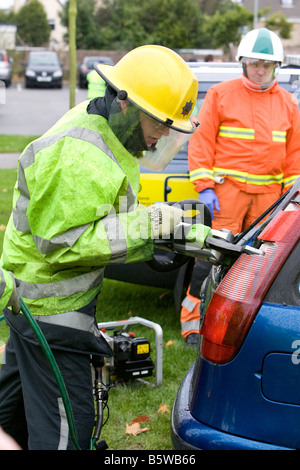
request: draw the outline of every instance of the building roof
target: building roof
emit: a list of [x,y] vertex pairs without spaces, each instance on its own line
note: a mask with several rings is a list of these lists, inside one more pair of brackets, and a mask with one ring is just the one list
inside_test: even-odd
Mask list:
[[[263,10],[268,7],[270,7],[270,13],[266,16],[269,16],[277,12],[282,12],[288,19],[293,20],[298,19],[300,22],[300,4],[299,0],[257,0],[258,6],[258,10]],[[238,2],[238,3],[246,7],[248,10],[253,11],[254,7],[254,0],[242,0]]]

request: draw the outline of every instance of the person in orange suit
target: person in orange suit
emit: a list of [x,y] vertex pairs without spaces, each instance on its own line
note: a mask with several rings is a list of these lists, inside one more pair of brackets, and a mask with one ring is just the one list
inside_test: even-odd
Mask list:
[[[253,222],[292,185],[300,175],[300,115],[296,97],[278,85],[276,73],[283,61],[284,55],[281,40],[275,33],[265,28],[259,28],[246,34],[238,47],[237,59],[242,65],[242,76],[213,86],[208,90],[204,103],[198,114],[199,127],[190,140],[188,154],[190,178],[199,197],[209,208],[213,217],[212,226],[215,229],[227,228],[235,234],[244,230]],[[182,304],[181,317],[182,335],[191,346],[197,344],[199,337],[200,304],[199,293],[202,280],[209,273],[209,264],[203,261],[197,261],[187,295]]]

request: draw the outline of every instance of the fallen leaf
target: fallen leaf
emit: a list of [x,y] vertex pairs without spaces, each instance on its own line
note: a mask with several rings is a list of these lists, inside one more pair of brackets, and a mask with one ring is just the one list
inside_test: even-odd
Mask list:
[[0,226],[0,231],[5,231],[6,230],[6,226],[2,224]]
[[130,423],[126,423],[126,429],[125,434],[130,434],[135,436],[143,432],[150,430],[150,428],[146,427],[145,428],[141,428],[139,422],[131,424]]
[[167,412],[170,413],[170,410],[167,404],[163,403],[162,403],[159,408],[157,412],[157,413],[161,413],[163,414]]
[[165,345],[167,347],[168,347],[174,344],[174,341],[173,340],[169,340]]
[[138,417],[132,420],[131,420],[129,424],[138,423],[145,422],[149,422],[150,420],[151,419],[147,416],[138,416]]
[[5,187],[2,191],[3,192],[7,192],[8,191]]
[[159,295],[159,299],[162,300],[165,296],[169,294],[169,292],[167,291],[163,293],[164,294]]

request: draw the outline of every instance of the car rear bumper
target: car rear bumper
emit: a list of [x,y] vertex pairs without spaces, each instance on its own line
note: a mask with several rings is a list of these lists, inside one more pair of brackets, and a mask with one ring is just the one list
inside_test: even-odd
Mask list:
[[291,450],[285,447],[277,446],[244,438],[224,432],[218,430],[198,421],[191,415],[189,407],[189,392],[193,369],[193,366],[186,375],[182,383],[178,392],[173,406],[171,420],[171,439],[174,450]]

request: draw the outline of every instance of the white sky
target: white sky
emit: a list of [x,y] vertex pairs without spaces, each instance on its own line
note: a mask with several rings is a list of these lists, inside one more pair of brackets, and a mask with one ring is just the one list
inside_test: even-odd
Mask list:
[[[0,10],[2,9],[6,9],[11,7],[12,5],[13,7],[14,1],[15,0],[0,0]],[[24,0],[19,0],[21,5],[26,1]],[[62,2],[63,4],[65,0],[62,0]]]
[[[0,9],[4,9],[9,8],[14,5],[14,0],[0,0]],[[21,4],[22,3],[24,2],[21,0]]]

